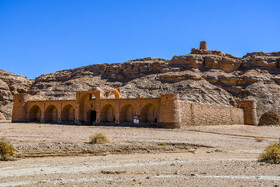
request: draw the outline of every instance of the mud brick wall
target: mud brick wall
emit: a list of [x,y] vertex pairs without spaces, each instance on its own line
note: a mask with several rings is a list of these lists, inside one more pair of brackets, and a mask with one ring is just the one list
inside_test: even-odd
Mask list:
[[181,122],[182,126],[195,125],[223,125],[240,124],[244,124],[244,118],[243,109],[236,108],[228,106],[216,105],[193,103],[182,101],[181,104]]
[[13,117],[12,121],[15,122],[25,122],[27,118],[27,102],[30,98],[30,95],[26,94],[15,94],[14,97],[14,106],[16,106],[17,107],[13,107]]
[[231,108],[231,118],[234,124],[244,124],[244,113],[243,109],[239,108]]

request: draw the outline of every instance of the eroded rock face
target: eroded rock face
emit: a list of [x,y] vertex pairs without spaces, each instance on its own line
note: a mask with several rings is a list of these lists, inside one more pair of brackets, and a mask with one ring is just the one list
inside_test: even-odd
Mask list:
[[191,54],[184,55],[180,56],[174,56],[171,61],[170,64],[171,66],[175,66],[183,68],[195,68],[206,69],[220,69],[226,72],[231,72],[238,69],[242,63],[242,60],[229,54],[223,53],[219,51],[208,50],[192,49]]
[[155,58],[147,58],[132,60],[124,63],[112,64],[101,64],[86,66],[74,69],[65,70],[39,76],[34,81],[32,85],[30,80],[25,77],[13,75],[1,77],[10,77],[9,79],[5,78],[0,78],[0,101],[6,102],[6,104],[1,104],[2,108],[6,105],[9,111],[3,114],[7,117],[10,116],[12,96],[15,93],[21,93],[27,91],[38,99],[74,99],[76,91],[88,90],[94,87],[105,85],[116,88],[120,88],[123,97],[133,98],[142,96],[147,97],[157,97],[163,94],[174,93],[178,93],[182,99],[195,102],[229,105],[236,105],[236,99],[244,99],[251,98],[257,100],[257,111],[259,116],[268,111],[273,110],[280,113],[280,86],[280,52],[276,53],[249,53],[242,58],[235,57],[229,54],[218,51],[199,49],[192,49],[191,54],[175,56],[170,60]]
[[6,118],[0,111],[0,120],[6,120]]
[[33,82],[26,77],[14,74],[0,69],[0,120],[3,119],[11,119],[12,106],[13,100],[13,95],[19,93],[24,93],[28,92],[29,89],[32,83]]

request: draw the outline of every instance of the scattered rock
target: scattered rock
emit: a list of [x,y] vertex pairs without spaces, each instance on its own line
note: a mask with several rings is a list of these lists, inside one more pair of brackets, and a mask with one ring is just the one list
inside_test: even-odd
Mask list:
[[104,174],[123,174],[127,172],[125,171],[108,171],[102,170],[101,173]]
[[217,152],[223,152],[223,151],[219,149],[217,149],[213,151]]

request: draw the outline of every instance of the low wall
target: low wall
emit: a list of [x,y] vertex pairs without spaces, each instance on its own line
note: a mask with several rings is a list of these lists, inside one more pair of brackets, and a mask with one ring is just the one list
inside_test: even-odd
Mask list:
[[198,125],[223,125],[240,124],[244,124],[244,118],[243,109],[220,105],[204,104],[187,102],[185,101],[181,101],[180,106],[181,104],[181,125],[183,126]]

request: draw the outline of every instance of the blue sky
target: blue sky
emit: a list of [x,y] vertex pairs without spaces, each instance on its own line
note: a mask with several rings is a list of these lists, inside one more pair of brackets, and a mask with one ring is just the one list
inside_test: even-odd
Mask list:
[[175,55],[181,55],[190,53],[191,48],[198,47],[200,41],[207,40],[209,49],[223,51],[241,57],[248,52],[262,51],[267,52],[280,51],[280,0],[274,0],[97,0],[4,0],[0,0],[0,69],[34,78],[42,74],[54,72],[60,70],[79,67],[92,64],[125,62],[132,59],[148,57],[156,57],[170,59]]

